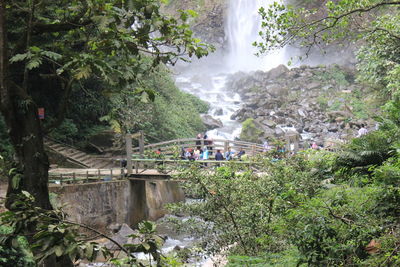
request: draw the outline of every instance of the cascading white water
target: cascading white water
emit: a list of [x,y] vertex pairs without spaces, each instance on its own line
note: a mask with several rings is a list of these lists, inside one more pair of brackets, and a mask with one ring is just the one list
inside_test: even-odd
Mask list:
[[195,65],[187,65],[181,73],[176,79],[176,83],[181,89],[197,96],[210,104],[209,114],[215,118],[221,120],[224,126],[208,132],[209,137],[232,139],[239,136],[241,129],[241,123],[230,119],[232,114],[240,108],[241,100],[239,95],[231,92],[225,85],[228,75],[238,71],[247,71],[261,70],[265,71],[284,63],[283,51],[277,53],[261,57],[255,56],[256,48],[251,44],[259,38],[258,33],[261,27],[261,18],[258,11],[261,6],[267,9],[274,0],[230,0],[228,14],[225,24],[225,32],[227,40],[228,48],[223,58],[216,59],[212,57],[199,61]]
[[[226,82],[230,74],[239,71],[268,70],[280,64],[284,63],[283,53],[279,53],[260,58],[255,57],[256,50],[251,44],[257,40],[261,22],[258,13],[258,9],[262,6],[267,7],[274,1],[260,0],[230,0],[229,10],[227,19],[225,23],[225,32],[227,37],[228,51],[195,62],[195,64],[186,64],[182,67],[175,68],[175,71],[179,73],[176,77],[176,84],[182,90],[188,92],[197,96],[211,105],[208,114],[217,119],[221,120],[224,126],[207,132],[208,136],[215,139],[220,138],[233,139],[239,136],[241,129],[241,123],[231,119],[231,115],[241,107],[241,100],[239,95],[232,92],[226,86]],[[189,243],[193,241],[189,235],[185,237],[172,235],[172,238],[167,242],[163,248],[164,252],[170,251],[176,246],[185,247],[190,245]],[[196,262],[192,266],[203,266],[202,262]],[[171,234],[167,231],[166,233],[171,237]],[[187,218],[181,218],[183,221]],[[225,55],[222,59],[221,55]]]
[[238,71],[267,70],[284,63],[284,55],[283,51],[277,51],[266,56],[258,57],[254,55],[258,50],[252,45],[254,41],[260,41],[259,32],[261,29],[261,17],[258,13],[260,7],[268,8],[276,0],[230,0],[228,16],[226,21],[225,30],[229,49],[226,61],[228,69],[233,72]]

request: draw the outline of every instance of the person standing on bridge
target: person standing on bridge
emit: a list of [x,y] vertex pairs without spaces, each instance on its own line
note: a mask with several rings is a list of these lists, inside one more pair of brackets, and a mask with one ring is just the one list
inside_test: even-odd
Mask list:
[[202,155],[202,159],[204,160],[208,160],[209,158],[209,152],[206,146],[204,146]]
[[[204,160],[208,160],[209,158],[209,152],[206,146],[205,145],[201,154],[201,159]],[[208,164],[206,163],[204,163],[204,166],[208,166]]]
[[212,147],[213,143],[213,140],[210,136],[207,141],[208,146],[207,148],[209,152],[210,157],[213,153],[213,145]]
[[237,154],[238,159],[241,160],[241,157],[246,154],[245,153],[245,152],[243,148],[241,147],[239,152]]
[[224,158],[220,150],[218,149],[215,155],[215,159],[216,161],[220,161],[224,160]]
[[234,155],[234,152],[230,150],[232,149],[229,147],[228,146],[228,151],[225,152],[225,159],[228,160],[232,160]]
[[205,146],[209,145],[208,144],[208,136],[206,132],[203,137],[204,142],[203,140]]
[[201,148],[201,143],[202,135],[203,134],[199,133],[196,138],[197,139],[198,139],[196,142],[196,147],[199,151]]
[[193,153],[193,157],[195,160],[199,160],[200,159],[200,155],[201,153],[199,148],[198,150],[197,146]]

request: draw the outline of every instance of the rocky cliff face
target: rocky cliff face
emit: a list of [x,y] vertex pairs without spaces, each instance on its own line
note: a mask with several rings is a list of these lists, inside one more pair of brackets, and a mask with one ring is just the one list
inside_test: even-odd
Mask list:
[[[253,134],[257,133],[258,140],[283,137],[287,131],[294,131],[302,135],[303,140],[316,141],[322,144],[326,139],[346,139],[354,136],[359,126],[364,123],[370,128],[374,127],[374,122],[368,120],[370,113],[375,111],[373,107],[373,97],[366,95],[367,89],[354,81],[354,70],[335,65],[314,67],[304,66],[297,68],[289,69],[285,66],[281,65],[267,72],[258,71],[253,73],[237,73],[229,78],[228,86],[232,91],[240,94],[244,103],[241,109],[234,114],[232,118],[243,122],[250,118],[256,130],[243,128]],[[241,135],[254,141],[254,137],[245,132]]]
[[200,1],[196,0],[171,0],[168,4],[163,7],[164,11],[168,13],[174,15],[178,15],[178,10],[186,10],[190,9],[196,11],[198,15],[191,24],[195,35],[202,39],[205,42],[213,44],[218,47],[222,47],[225,41],[224,24],[227,8],[228,0],[204,0]]

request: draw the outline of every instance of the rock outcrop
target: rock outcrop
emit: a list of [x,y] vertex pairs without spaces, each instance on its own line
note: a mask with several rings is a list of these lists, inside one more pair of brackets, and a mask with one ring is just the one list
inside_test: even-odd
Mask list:
[[194,0],[182,0],[178,1],[171,1],[166,5],[162,8],[169,14],[179,17],[178,9],[185,10],[190,9],[196,11],[198,15],[191,23],[195,35],[202,39],[202,41],[212,44],[218,47],[222,47],[226,39],[224,29],[224,24],[228,2],[227,0],[206,0],[202,1]]
[[204,115],[201,115],[202,120],[204,124],[209,130],[217,128],[223,127],[223,122],[222,124],[221,120],[213,118],[212,116],[207,114],[202,114]]
[[252,119],[255,126],[262,133],[258,139],[261,140],[272,137],[282,137],[287,131],[295,131],[302,135],[303,140],[307,139],[320,143],[329,138],[338,138],[345,139],[355,134],[357,127],[363,123],[373,127],[375,122],[368,120],[368,110],[367,105],[363,105],[365,88],[354,82],[354,70],[335,65],[314,67],[304,66],[297,68],[289,69],[285,66],[281,65],[267,72],[259,71],[247,74],[243,73],[237,73],[230,76],[227,87],[234,93],[239,93],[244,103],[242,107],[233,114],[231,118],[243,122],[247,119]]

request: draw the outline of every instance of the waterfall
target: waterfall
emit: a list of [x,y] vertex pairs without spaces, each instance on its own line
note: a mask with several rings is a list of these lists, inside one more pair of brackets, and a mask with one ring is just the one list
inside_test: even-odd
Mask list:
[[265,71],[284,63],[283,51],[274,54],[256,58],[255,54],[258,50],[251,45],[254,41],[259,40],[258,33],[261,28],[261,18],[258,11],[261,6],[267,9],[274,0],[230,0],[229,4],[229,8],[225,22],[225,31],[227,47],[223,54],[217,51],[217,55],[212,55],[204,59],[198,60],[193,64],[185,65],[180,74],[176,78],[176,83],[181,90],[191,93],[210,104],[210,109],[208,114],[217,119],[221,120],[224,126],[207,132],[209,137],[216,138],[220,138],[233,139],[239,136],[241,131],[241,123],[231,119],[232,114],[241,107],[241,99],[239,95],[231,92],[226,86],[228,75],[240,71],[250,71],[261,70]]
[[260,38],[258,34],[261,28],[261,16],[257,13],[260,7],[268,8],[275,0],[230,0],[229,5],[228,16],[225,25],[225,34],[227,38],[228,46],[228,54],[226,60],[227,67],[230,72],[242,71],[263,70],[265,71],[284,63],[284,51],[277,51],[274,53],[266,56],[258,57],[254,55],[258,50],[251,44],[255,41],[260,41]]

